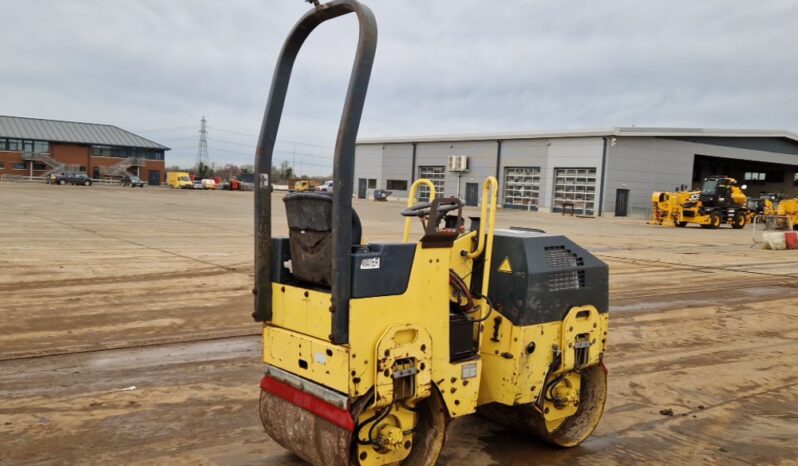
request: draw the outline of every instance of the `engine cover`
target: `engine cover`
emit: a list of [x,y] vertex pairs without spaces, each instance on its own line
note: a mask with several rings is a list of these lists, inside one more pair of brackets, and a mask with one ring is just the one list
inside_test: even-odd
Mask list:
[[608,266],[603,262],[564,236],[519,229],[502,230],[496,229],[494,239],[489,289],[489,296],[494,306],[498,310],[514,324],[523,326],[562,320],[573,306],[594,305],[600,313],[608,313]]

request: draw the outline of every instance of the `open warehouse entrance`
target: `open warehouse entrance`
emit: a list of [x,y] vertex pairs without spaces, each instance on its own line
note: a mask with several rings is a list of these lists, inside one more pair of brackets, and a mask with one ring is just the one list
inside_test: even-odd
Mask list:
[[746,194],[755,198],[762,193],[779,193],[789,197],[798,196],[798,165],[790,165],[719,157],[695,154],[692,183],[694,189],[700,189],[703,178],[714,175],[725,175],[737,179],[738,183],[747,185]]

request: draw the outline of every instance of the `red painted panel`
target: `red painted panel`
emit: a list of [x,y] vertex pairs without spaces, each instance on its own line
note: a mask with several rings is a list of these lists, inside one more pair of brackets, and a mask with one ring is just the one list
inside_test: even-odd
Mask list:
[[266,375],[263,378],[260,385],[262,389],[270,393],[336,425],[350,432],[354,432],[354,422],[350,413],[346,410],[333,405],[310,394],[297,389],[292,386]]

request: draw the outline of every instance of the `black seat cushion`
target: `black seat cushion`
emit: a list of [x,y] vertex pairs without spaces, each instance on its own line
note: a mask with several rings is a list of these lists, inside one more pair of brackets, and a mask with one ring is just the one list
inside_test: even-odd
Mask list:
[[[291,255],[292,273],[295,279],[329,287],[331,283],[333,250],[332,245],[332,231],[334,226],[332,220],[332,208],[333,204],[331,195],[320,193],[292,193],[284,197],[288,223]],[[357,214],[353,209],[352,220],[352,241],[354,245],[359,245],[362,237],[362,225]]]

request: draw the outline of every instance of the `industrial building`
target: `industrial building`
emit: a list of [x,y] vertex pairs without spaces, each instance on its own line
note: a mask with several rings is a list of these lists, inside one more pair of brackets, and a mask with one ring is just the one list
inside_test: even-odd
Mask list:
[[127,173],[137,175],[151,185],[160,185],[163,180],[165,151],[170,148],[111,125],[5,116],[0,116],[0,175],[13,175],[34,177],[43,176],[53,172],[76,171],[83,172],[96,179],[121,177]]
[[487,176],[496,176],[500,184],[499,200],[502,207],[553,212],[573,209],[577,215],[648,215],[651,192],[698,188],[707,175],[725,175],[734,177],[747,186],[746,193],[752,197],[764,192],[798,196],[798,134],[778,130],[731,130],[684,128],[615,127],[606,129],[550,132],[456,135],[359,139],[356,149],[356,196],[363,198],[370,197],[373,189],[388,189],[398,198],[406,198],[410,184],[418,178],[429,178],[435,183],[437,191],[461,197],[469,205],[479,205],[481,193],[480,183]]

